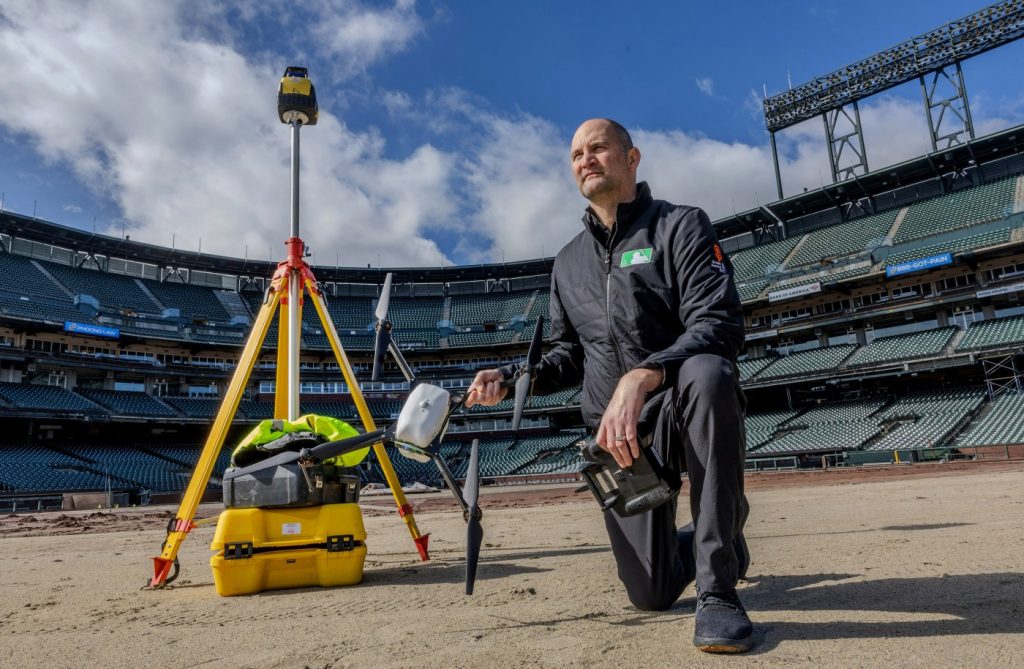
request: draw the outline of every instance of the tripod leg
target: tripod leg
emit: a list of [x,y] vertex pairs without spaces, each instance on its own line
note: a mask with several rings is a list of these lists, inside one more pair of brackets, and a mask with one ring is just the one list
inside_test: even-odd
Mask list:
[[[307,280],[306,286],[331,345],[366,431],[374,431],[376,427],[364,398],[361,393],[358,382],[329,315],[323,297],[312,282]],[[373,448],[398,508],[398,513],[405,523],[423,560],[429,559],[427,549],[429,534],[421,535],[416,524],[412,509],[402,490],[400,482],[383,445],[377,442]]]
[[280,293],[274,292],[261,308],[234,372],[223,401],[216,416],[173,523],[170,528],[160,556],[154,558],[154,575],[150,583],[151,587],[164,584],[174,563],[181,544],[194,525],[193,519],[232,421],[235,415],[245,386],[259,356],[260,350],[280,300]]
[[278,312],[278,337],[276,355],[274,419],[288,420],[288,374],[289,368],[288,364],[289,338],[289,320],[286,306],[288,299],[287,281],[291,278],[286,273],[284,281],[275,285],[281,306]]

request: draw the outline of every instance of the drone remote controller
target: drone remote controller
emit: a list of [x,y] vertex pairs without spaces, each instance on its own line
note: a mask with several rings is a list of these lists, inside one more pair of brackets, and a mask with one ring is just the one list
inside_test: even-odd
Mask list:
[[650,446],[650,438],[643,440],[639,456],[628,468],[621,468],[610,454],[599,446],[592,436],[586,439],[581,450],[583,461],[580,471],[591,491],[604,511],[612,509],[621,517],[633,516],[655,508],[674,498],[678,493],[679,485],[673,486],[666,481],[666,468]]

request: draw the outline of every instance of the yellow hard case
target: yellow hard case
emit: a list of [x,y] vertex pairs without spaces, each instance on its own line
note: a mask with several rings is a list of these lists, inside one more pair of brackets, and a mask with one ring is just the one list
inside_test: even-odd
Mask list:
[[266,590],[318,586],[326,587],[352,585],[361,582],[366,552],[366,534],[359,505],[354,503],[345,503],[297,508],[230,508],[221,513],[210,549],[218,552],[210,558],[215,586],[219,596],[252,594]]

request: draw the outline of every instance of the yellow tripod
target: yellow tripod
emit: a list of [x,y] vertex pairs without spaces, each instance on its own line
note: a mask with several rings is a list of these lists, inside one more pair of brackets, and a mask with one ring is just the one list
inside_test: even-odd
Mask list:
[[[161,554],[154,558],[154,573],[149,586],[163,586],[177,577],[177,554],[188,533],[195,527],[194,517],[248,380],[257,360],[274,315],[283,304],[286,308],[280,311],[275,394],[274,417],[294,420],[299,417],[299,359],[303,294],[308,291],[367,433],[377,429],[360,389],[358,382],[327,310],[324,297],[310,268],[303,259],[305,245],[298,235],[298,175],[299,133],[303,120],[298,114],[287,121],[292,127],[292,236],[287,240],[288,256],[278,266],[240,358],[175,518],[170,521]],[[382,443],[377,442],[373,448],[396,503],[399,515],[405,522],[422,559],[427,561],[429,534],[420,535],[411,507],[404,495],[398,478]]]

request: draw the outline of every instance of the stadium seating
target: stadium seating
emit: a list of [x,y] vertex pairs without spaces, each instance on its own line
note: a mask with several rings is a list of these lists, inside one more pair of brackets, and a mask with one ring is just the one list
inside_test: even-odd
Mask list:
[[783,434],[767,441],[752,451],[753,458],[767,455],[811,453],[855,449],[881,431],[881,427],[870,416],[879,410],[885,403],[885,399],[869,399],[818,405],[775,426]]
[[837,368],[855,349],[856,345],[839,345],[797,352],[778,359],[758,374],[758,380],[762,380],[792,376],[820,373]]
[[899,209],[891,209],[880,213],[864,216],[850,221],[814,231],[808,234],[805,241],[787,264],[787,268],[795,268],[829,259],[867,252],[869,243],[885,237],[896,218]]
[[893,240],[896,245],[906,242],[1006,217],[1013,203],[1016,177],[1008,177],[989,183],[976,186],[911,204]]
[[326,300],[329,313],[337,329],[364,329],[374,322],[374,301],[369,298],[343,297],[328,297]]
[[767,280],[755,280],[736,285],[741,302],[746,302],[755,299],[764,289],[770,282]]
[[436,328],[431,329],[407,329],[403,330],[395,329],[393,332],[393,339],[398,342],[400,349],[404,350],[408,350],[412,348],[420,348],[437,349],[439,346],[439,334]]
[[196,317],[203,317],[207,320],[227,322],[230,318],[222,303],[217,298],[213,289],[188,284],[184,284],[171,281],[156,281],[142,279],[143,284],[166,308],[178,308],[182,317],[190,319]]
[[89,469],[99,473],[108,474],[123,485],[157,491],[180,491],[186,488],[191,472],[191,468],[187,468],[137,449],[121,446],[75,445],[72,452],[77,456],[90,461]]
[[889,256],[885,260],[886,265],[894,265],[908,261],[942,254],[947,252],[955,254],[971,249],[980,249],[999,245],[1008,242],[1010,238],[1010,228],[999,228],[1001,229],[963,237],[946,243],[931,245],[911,250],[901,251]]
[[550,292],[546,290],[538,291],[533,305],[528,316],[528,320],[536,320],[538,316],[542,316],[547,320],[550,315]]
[[[148,444],[144,443],[135,445],[137,449],[144,451],[170,462],[172,466],[180,466],[182,471],[192,471],[201,456],[203,445],[199,444]],[[230,456],[236,444],[230,443],[223,446],[215,462],[211,475],[211,481],[208,487],[218,487],[217,480],[223,476],[224,471],[230,464]]]
[[854,423],[821,423],[809,425],[804,428],[797,428],[758,447],[753,454],[758,457],[768,454],[795,454],[850,450],[856,448],[879,432],[881,428],[866,422],[856,422]]
[[160,315],[162,310],[159,305],[146,295],[132,277],[86,268],[73,268],[67,265],[51,262],[40,262],[50,273],[74,294],[84,294],[93,296],[99,301],[101,309],[110,310],[130,309],[140,313]]
[[0,481],[10,490],[20,492],[65,491],[102,490],[106,483],[105,477],[88,469],[85,461],[40,445],[1,445],[0,450]]
[[890,422],[891,426],[884,436],[866,446],[866,450],[881,451],[908,450],[943,446],[958,426],[981,405],[986,394],[980,389],[956,391],[919,393],[901,398],[892,405],[873,417],[882,425]]
[[785,259],[799,240],[799,236],[788,239],[743,249],[730,254],[730,259],[733,265],[735,278],[737,282],[760,278],[775,270]]
[[938,356],[958,330],[954,326],[936,329],[878,338],[855,352],[847,363],[847,367],[856,367]]
[[965,336],[956,347],[956,351],[967,351],[991,349],[1024,343],[1024,316],[1015,316],[987,321],[975,322],[969,327]]
[[52,281],[40,271],[30,258],[19,255],[0,251],[0,291],[8,292],[17,296],[37,296],[63,302],[69,302],[69,297]]
[[990,406],[988,412],[966,431],[956,442],[956,447],[965,447],[1024,444],[1024,393],[1006,392],[997,398]]
[[188,418],[211,419],[215,416],[218,409],[221,403],[221,399],[205,398],[179,397],[163,397],[163,401]]
[[[423,330],[432,329],[436,330],[438,323],[443,317],[444,298],[437,296],[403,297],[392,296],[389,304],[388,317],[397,330]],[[370,322],[373,322],[372,311]]]
[[130,391],[117,391],[93,389],[77,389],[77,393],[90,400],[108,409],[112,416],[167,417],[174,417],[178,415],[175,411],[155,398],[144,392]]
[[527,407],[541,408],[539,407],[554,408],[570,406],[575,398],[575,405],[579,405],[578,396],[581,386],[571,388],[562,390],[546,395],[536,395],[532,396]]
[[95,414],[104,413],[100,407],[81,396],[56,386],[0,382],[0,398],[17,409],[75,413],[84,413]]
[[817,405],[794,417],[785,423],[783,427],[790,427],[798,425],[808,425],[826,423],[846,423],[869,422],[868,418],[884,406],[887,401],[883,398],[876,398],[843,402],[825,403]]
[[794,416],[798,412],[791,410],[748,414],[745,419],[746,447],[747,451],[755,450],[770,439],[780,426]]
[[[517,334],[515,330],[507,329],[505,330],[497,330],[490,332],[477,332],[455,333],[449,335],[448,342],[450,347],[458,347],[487,346],[512,342]],[[526,331],[531,331],[534,326],[530,326]]]
[[865,263],[860,266],[849,269],[842,269],[837,271],[825,270],[817,270],[813,273],[799,275],[794,279],[790,279],[778,282],[771,287],[773,291],[776,290],[787,289],[810,284],[817,282],[823,284],[833,283],[868,274],[872,269],[870,263]]
[[737,363],[739,373],[741,382],[746,382],[758,374],[762,370],[778,358],[772,357],[761,358],[742,360]]
[[[523,315],[533,291],[519,291],[512,293],[493,293],[486,295],[457,295],[452,298],[451,309],[451,320],[456,324],[463,327],[488,323],[506,323],[516,316]],[[545,318],[548,313],[544,312]]]
[[17,318],[35,321],[62,324],[66,321],[84,322],[88,323],[92,319],[88,318],[68,301],[62,302],[52,298],[30,297],[17,297],[9,295],[0,294],[0,314]]

